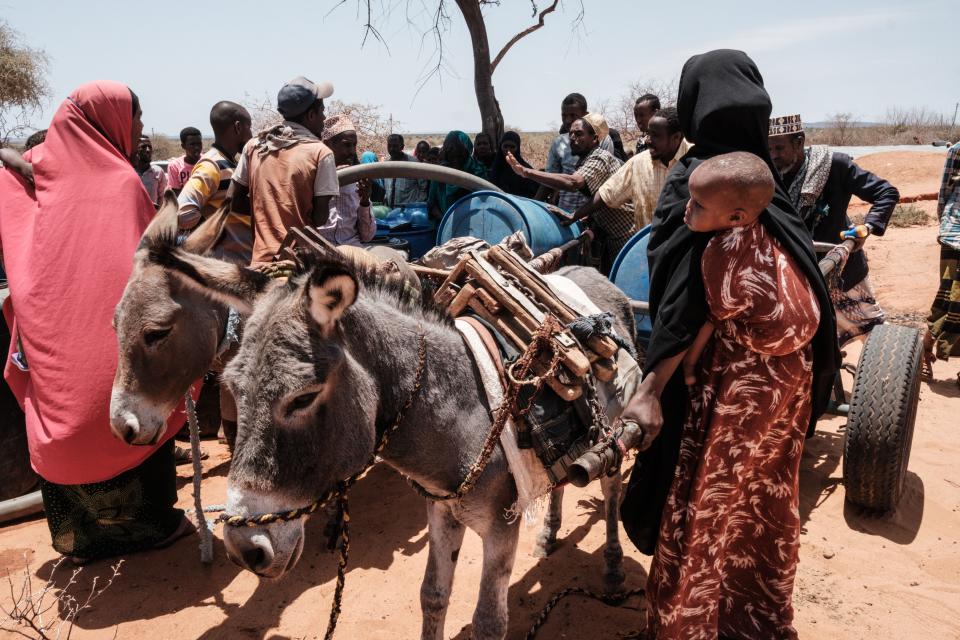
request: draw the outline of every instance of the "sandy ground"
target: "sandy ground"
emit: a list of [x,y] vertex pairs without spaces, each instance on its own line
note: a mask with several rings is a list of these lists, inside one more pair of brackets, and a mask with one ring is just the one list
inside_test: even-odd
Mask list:
[[[817,436],[807,442],[802,463],[802,549],[795,593],[797,627],[802,638],[858,639],[901,638],[960,639],[960,441],[957,432],[960,391],[954,382],[960,362],[936,362],[933,381],[923,383],[905,495],[896,513],[883,517],[867,515],[845,504],[842,480],[843,420],[835,417],[821,420]],[[336,569],[335,557],[326,552],[319,519],[308,522],[308,544],[299,565],[280,582],[261,581],[228,562],[217,530],[214,565],[200,566],[195,538],[184,539],[167,550],[128,556],[115,583],[80,619],[73,638],[206,638],[260,638],[273,640],[323,637]],[[351,492],[353,544],[338,638],[394,639],[419,637],[418,589],[426,560],[426,518],[421,500],[389,469],[379,466]],[[540,561],[530,556],[536,530],[524,529],[509,594],[511,613],[510,638],[521,638],[551,594],[572,584],[600,589],[603,538],[598,485],[585,490],[566,490],[561,546],[551,557]],[[885,238],[871,240],[867,248],[879,297],[891,314],[908,321],[923,317],[934,292],[937,251],[935,226],[890,230]],[[572,597],[559,606],[541,633],[542,638],[617,638],[641,625],[643,601],[637,597],[618,609]],[[16,585],[22,583],[26,559],[31,581],[38,586],[49,576],[55,559],[44,520],[38,518],[0,528],[0,576],[9,572]],[[478,537],[468,532],[461,554],[445,637],[466,640],[478,587],[481,554]],[[204,503],[223,503],[229,461],[225,449],[214,442],[203,443],[211,458],[204,463]],[[643,586],[650,560],[625,543],[628,587]],[[94,576],[109,575],[109,563],[101,562],[87,566],[69,592],[79,597]],[[180,468],[180,506],[193,504],[188,469]],[[3,588],[0,603],[7,608],[11,598]],[[846,359],[854,362],[860,349],[852,347]],[[70,572],[61,567],[59,586]]]
[[936,199],[940,186],[945,157],[943,153],[929,152],[883,152],[862,156],[856,159],[856,163],[863,168],[885,178],[899,189],[902,199]]

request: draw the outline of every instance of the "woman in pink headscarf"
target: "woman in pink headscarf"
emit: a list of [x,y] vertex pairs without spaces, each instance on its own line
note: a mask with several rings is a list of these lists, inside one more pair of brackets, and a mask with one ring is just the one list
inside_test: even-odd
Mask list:
[[126,85],[100,80],[77,88],[61,105],[52,119],[45,142],[24,155],[33,167],[33,185],[12,171],[0,171],[0,238],[11,294],[3,309],[14,337],[5,371],[5,378],[25,411],[31,464],[41,478],[41,491],[55,549],[79,561],[122,554],[167,544],[192,529],[181,510],[173,508],[176,498],[172,435],[177,429],[168,429],[166,439],[151,447],[131,447],[112,435],[108,417],[111,388],[117,361],[117,341],[110,322],[130,274],[135,249],[155,210],[129,159],[143,129],[139,100]]

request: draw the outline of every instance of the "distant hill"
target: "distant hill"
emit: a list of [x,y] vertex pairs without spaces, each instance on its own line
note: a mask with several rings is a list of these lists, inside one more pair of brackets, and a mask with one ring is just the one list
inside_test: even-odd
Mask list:
[[[805,128],[827,129],[835,127],[835,123],[822,121],[820,122],[816,122],[804,123]],[[846,126],[853,128],[865,128],[883,126],[883,123],[873,122],[863,122],[857,121],[855,122],[851,122]]]

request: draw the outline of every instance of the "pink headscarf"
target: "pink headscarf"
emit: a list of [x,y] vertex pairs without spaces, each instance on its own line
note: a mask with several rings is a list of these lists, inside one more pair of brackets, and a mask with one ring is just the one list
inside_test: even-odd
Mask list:
[[[36,190],[11,171],[0,171],[0,237],[11,294],[3,308],[13,335],[19,336],[30,370],[24,373],[7,361],[5,376],[25,412],[32,466],[42,478],[57,484],[83,484],[104,481],[140,464],[156,447],[130,447],[113,436],[109,424],[109,401],[117,360],[117,340],[110,322],[131,272],[133,256],[140,238],[154,214],[153,206],[128,158],[133,149],[132,133],[133,107],[131,91],[119,82],[97,81],[78,87],[55,113],[45,141],[26,155],[33,164]],[[168,428],[167,439],[176,431]]]

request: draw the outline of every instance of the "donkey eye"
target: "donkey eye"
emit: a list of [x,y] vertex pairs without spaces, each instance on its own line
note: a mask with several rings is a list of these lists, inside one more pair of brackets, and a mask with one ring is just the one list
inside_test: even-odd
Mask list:
[[288,415],[300,410],[305,409],[311,405],[318,396],[320,392],[309,392],[300,395],[291,400],[288,406],[288,410],[287,411]]
[[171,328],[167,328],[149,331],[144,334],[144,341],[147,346],[153,346],[167,337],[168,337],[171,332]]

